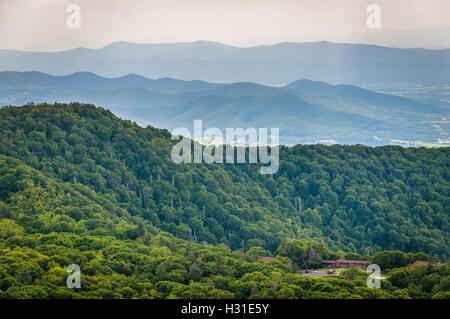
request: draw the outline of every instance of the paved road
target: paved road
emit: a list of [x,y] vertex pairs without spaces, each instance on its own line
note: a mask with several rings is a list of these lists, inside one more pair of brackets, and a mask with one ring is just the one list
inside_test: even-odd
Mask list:
[[330,274],[325,273],[327,272],[315,271],[311,271],[308,273],[304,273],[301,275],[306,276],[334,276],[338,275],[338,273]]

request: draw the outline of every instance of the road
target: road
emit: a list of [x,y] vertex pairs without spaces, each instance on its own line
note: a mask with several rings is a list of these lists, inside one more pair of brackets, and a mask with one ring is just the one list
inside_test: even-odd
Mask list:
[[336,272],[337,273],[331,274],[327,274],[326,272],[318,271],[311,271],[308,273],[304,273],[301,275],[306,276],[335,276],[340,274]]

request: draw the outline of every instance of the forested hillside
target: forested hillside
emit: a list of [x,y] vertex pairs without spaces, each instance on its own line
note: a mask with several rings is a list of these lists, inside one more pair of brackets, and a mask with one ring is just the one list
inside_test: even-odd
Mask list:
[[[341,249],[362,254],[372,254],[383,249],[396,249],[407,252],[426,252],[446,259],[449,255],[449,148],[438,149],[387,147],[301,145],[280,149],[280,170],[273,176],[261,175],[256,164],[175,164],[170,159],[171,142],[169,131],[143,127],[120,119],[109,112],[93,106],[74,103],[69,105],[30,105],[22,107],[8,107],[0,110],[0,152],[3,156],[0,200],[11,216],[29,233],[44,233],[53,231],[100,234],[137,239],[145,229],[155,227],[171,233],[182,239],[213,244],[223,243],[235,250],[257,246],[274,252],[283,238],[314,239],[334,250]],[[125,230],[125,225],[112,225],[108,218],[125,215],[132,225],[140,225],[136,231]],[[69,199],[62,205],[58,202],[76,194],[81,196],[82,209],[71,209]],[[21,176],[32,167],[40,177],[34,179]],[[31,216],[25,205],[42,210]],[[51,200],[45,200],[40,191],[44,191]],[[25,189],[32,193],[18,197]],[[46,183],[54,183],[54,188],[45,187]]]
[[[281,147],[280,170],[272,176],[261,175],[256,164],[175,164],[170,159],[171,142],[169,131],[141,127],[94,106],[73,103],[49,105],[44,104],[2,108],[0,115],[0,298],[133,298],[250,298],[442,298],[449,295],[449,267],[418,266],[411,269],[398,268],[416,260],[445,261],[449,255],[449,148],[434,149],[387,147],[299,145],[292,148]],[[300,268],[319,266],[322,259],[369,258],[391,274],[380,290],[367,288],[365,281],[368,274],[352,269],[332,278],[309,278],[297,273]],[[70,290],[65,287],[66,267],[73,263],[81,265],[83,277],[82,290]],[[264,255],[279,256],[269,264],[257,260]],[[411,253],[380,251],[393,249]]]

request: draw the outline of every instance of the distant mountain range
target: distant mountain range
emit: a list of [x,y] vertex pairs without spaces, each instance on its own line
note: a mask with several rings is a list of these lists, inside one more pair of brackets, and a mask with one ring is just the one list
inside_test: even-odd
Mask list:
[[448,83],[450,79],[450,49],[437,50],[417,49],[401,49],[362,44],[342,44],[326,42],[296,43],[284,43],[243,48],[212,42],[200,41],[191,43],[147,44],[116,42],[99,49],[89,49],[81,48],[60,52],[45,53],[41,52],[25,52],[9,50],[0,50],[0,71],[38,71],[56,75],[62,75],[82,71],[92,72],[107,77],[119,77],[132,73],[151,78],[170,77],[185,80],[202,80],[210,82],[253,82],[267,84],[286,84],[301,78],[332,83],[347,83],[355,85],[389,83]]
[[192,129],[194,119],[202,119],[205,127],[217,127],[223,129],[227,127],[280,127],[281,140],[282,144],[314,143],[321,141],[354,144],[358,143],[370,145],[390,144],[394,141],[418,141],[429,143],[447,139],[448,128],[443,128],[439,122],[440,118],[449,114],[448,110],[429,104],[392,95],[379,93],[351,85],[332,85],[322,82],[306,80],[298,80],[284,86],[275,87],[246,82],[228,84],[199,81],[187,81],[165,78],[154,80],[131,74],[116,78],[105,78],[92,73],[82,72],[64,76],[54,76],[39,72],[0,72],[0,105],[21,105],[31,101],[36,102],[65,102],[76,101],[94,104],[106,108],[123,117],[147,124],[172,130],[177,127],[184,127]]

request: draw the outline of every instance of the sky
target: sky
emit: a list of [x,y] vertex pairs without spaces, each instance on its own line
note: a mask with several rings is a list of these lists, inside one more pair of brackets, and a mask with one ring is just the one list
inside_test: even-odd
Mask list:
[[[367,43],[398,47],[450,48],[450,0],[255,0],[71,0],[0,0],[0,48],[36,51],[56,51],[69,49],[81,46],[95,48],[117,41],[153,43],[188,42],[202,40],[214,41],[243,47],[284,42],[330,41],[339,42]],[[81,9],[81,28],[68,28],[66,21],[69,14],[66,10],[69,4],[77,4]],[[369,4],[380,5],[381,28],[368,28],[366,22],[370,14],[366,10]]]

